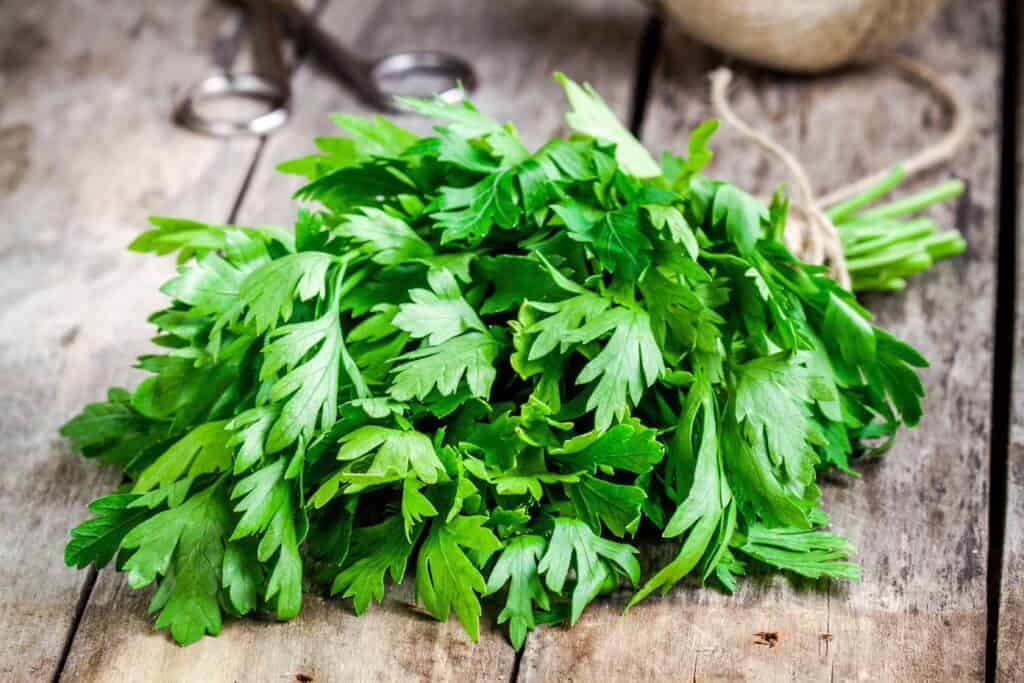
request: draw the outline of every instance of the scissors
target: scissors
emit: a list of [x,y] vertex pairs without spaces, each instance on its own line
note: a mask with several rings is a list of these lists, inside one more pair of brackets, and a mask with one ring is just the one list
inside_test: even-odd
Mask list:
[[[240,0],[252,19],[253,71],[243,73],[225,72],[202,79],[187,90],[175,109],[174,120],[188,129],[217,136],[266,135],[286,123],[290,113],[290,95],[289,72],[282,53],[281,26],[298,42],[309,47],[335,77],[351,86],[367,104],[383,111],[400,112],[394,97],[401,95],[420,97],[434,95],[447,102],[459,102],[476,87],[476,75],[472,66],[462,58],[439,51],[406,51],[393,53],[376,59],[368,59],[356,54],[321,29],[312,18],[290,0]],[[259,105],[257,113],[242,117],[221,115],[208,111],[210,102],[224,99],[249,101]],[[416,88],[417,80],[428,80],[441,85],[428,92]]]

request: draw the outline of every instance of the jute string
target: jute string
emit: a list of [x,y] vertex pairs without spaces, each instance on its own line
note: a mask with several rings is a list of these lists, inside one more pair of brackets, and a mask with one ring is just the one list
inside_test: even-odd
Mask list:
[[[854,196],[882,180],[890,171],[886,169],[840,187],[821,197],[815,197],[807,171],[797,158],[763,132],[755,129],[736,114],[729,101],[728,88],[732,79],[732,71],[722,66],[710,74],[712,104],[719,117],[738,131],[744,138],[760,147],[783,164],[792,178],[795,192],[784,235],[786,246],[804,262],[818,265],[827,263],[831,274],[843,287],[850,288],[851,280],[847,269],[838,231],[826,214],[824,209]],[[893,55],[886,61],[926,86],[945,102],[950,111],[952,122],[949,129],[941,139],[899,162],[908,177],[950,160],[969,135],[972,127],[970,108],[963,95],[947,83],[934,71],[919,61],[900,55]]]

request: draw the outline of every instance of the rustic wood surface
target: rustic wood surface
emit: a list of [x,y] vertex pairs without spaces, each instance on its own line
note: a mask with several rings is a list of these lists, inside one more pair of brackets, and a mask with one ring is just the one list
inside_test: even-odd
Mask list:
[[[574,628],[540,628],[517,657],[486,607],[478,645],[470,643],[457,623],[437,624],[414,605],[410,583],[390,590],[384,604],[358,619],[337,601],[307,595],[301,616],[287,625],[250,620],[227,622],[221,635],[181,649],[145,615],[149,592],[132,592],[119,575],[65,569],[60,555],[70,527],[85,517],[85,502],[117,482],[114,472],[72,455],[55,433],[60,423],[111,385],[137,382],[129,361],[148,347],[145,314],[161,303],[157,285],[172,272],[173,263],[123,250],[151,212],[286,226],[295,215],[288,198],[297,182],[273,171],[274,164],[309,149],[311,138],[332,131],[327,113],[368,111],[307,57],[292,80],[297,111],[287,128],[266,140],[214,140],[179,130],[167,121],[176,94],[216,61],[227,64],[245,39],[233,8],[212,0],[181,3],[156,2],[6,3],[0,2],[0,283],[0,451],[6,456],[0,494],[0,679],[89,681],[482,680],[853,680],[983,680],[985,649],[988,460],[991,423],[1002,25],[997,0],[957,1],[913,37],[909,47],[971,95],[978,126],[970,143],[950,167],[971,183],[969,199],[934,214],[947,224],[956,220],[971,244],[969,253],[914,280],[906,293],[868,299],[880,322],[922,349],[933,365],[924,375],[928,394],[922,426],[902,435],[887,461],[866,467],[857,482],[836,477],[824,490],[835,527],[859,545],[865,578],[855,586],[795,584],[784,578],[747,580],[733,598],[700,589],[679,589],[620,615],[623,597],[598,601]],[[327,0],[321,17],[333,33],[371,55],[406,48],[442,47],[470,58],[482,85],[474,99],[481,108],[515,122],[531,145],[563,130],[563,96],[549,75],[557,68],[592,84],[627,119],[646,64],[638,62],[649,16],[646,6],[610,0],[493,3]],[[886,70],[848,72],[813,81],[740,69],[733,97],[740,115],[759,123],[805,162],[820,191],[836,186],[910,153],[943,130],[945,113],[928,95]],[[710,115],[704,74],[722,58],[666,27],[657,54],[642,131],[649,147],[683,149],[689,127]],[[1024,669],[1019,634],[1024,621],[1024,559],[1024,362],[1018,361],[1000,663],[1005,681],[1018,680]],[[779,168],[725,129],[718,136],[713,174],[766,193],[786,178]],[[759,630],[779,633],[775,648],[756,643]],[[403,123],[422,132],[429,124],[409,118]]]

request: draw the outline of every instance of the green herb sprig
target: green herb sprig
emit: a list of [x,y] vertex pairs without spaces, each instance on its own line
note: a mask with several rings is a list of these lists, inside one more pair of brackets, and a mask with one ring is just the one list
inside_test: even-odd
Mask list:
[[[361,613],[383,597],[386,583],[415,575],[416,599],[439,620],[455,615],[475,641],[483,597],[502,603],[499,617],[517,648],[539,623],[576,622],[590,601],[624,583],[636,587],[632,603],[689,578],[730,590],[752,564],[813,578],[857,579],[850,542],[829,531],[817,482],[819,472],[835,467],[853,475],[852,458],[864,449],[884,450],[901,424],[915,425],[921,417],[920,353],[871,322],[871,315],[819,268],[803,265],[781,245],[788,201],[778,193],[769,207],[735,186],[703,176],[715,120],[694,129],[685,158],[666,153],[658,164],[591,89],[563,78],[574,134],[530,151],[514,130],[466,104],[403,100],[404,107],[444,121],[432,137],[421,138],[382,118],[335,117],[348,136],[317,139],[319,153],[282,164],[283,171],[308,177],[294,231],[160,218],[130,246],[135,251],[178,255],[179,273],[162,286],[170,304],[151,316],[159,351],[138,360],[150,375],[133,391],[116,388],[61,429],[78,452],[121,469],[128,483],[89,505],[95,516],[73,530],[65,561],[79,567],[114,563],[134,588],[156,585],[150,609],[180,644],[220,632],[223,618],[268,611],[283,621],[299,614],[306,580],[322,584]],[[918,266],[921,249],[933,258],[957,251],[950,237],[935,238],[913,220],[888,237],[879,227],[950,192],[942,188],[922,198],[863,212],[863,198],[833,209],[860,286],[891,289]],[[674,538],[679,554],[648,577],[641,576],[638,536]]]

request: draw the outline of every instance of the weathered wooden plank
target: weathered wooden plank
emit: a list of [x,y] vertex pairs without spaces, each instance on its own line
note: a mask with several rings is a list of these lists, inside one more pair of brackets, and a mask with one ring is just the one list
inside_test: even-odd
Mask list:
[[[860,481],[838,479],[824,487],[824,496],[835,526],[858,546],[865,577],[859,584],[797,589],[786,578],[744,583],[734,598],[703,589],[682,588],[641,605],[620,618],[621,599],[593,609],[572,629],[545,629],[531,636],[520,668],[525,680],[747,680],[770,681],[811,680],[980,680],[984,672],[987,467],[991,404],[1000,31],[998,2],[954,2],[910,40],[911,49],[966,92],[976,111],[977,129],[949,169],[971,181],[971,197],[959,214],[970,248],[967,254],[912,281],[906,293],[865,298],[880,323],[915,344],[933,364],[923,375],[928,394],[922,425],[902,435],[885,461],[863,467]],[[833,188],[901,158],[937,136],[945,124],[940,106],[889,71],[850,71],[813,80],[757,72],[740,78],[733,100],[741,116],[760,125],[805,163],[819,190]],[[704,74],[721,60],[670,29],[653,85],[644,135],[649,146],[684,149],[689,128],[710,115]],[[783,170],[726,129],[717,138],[712,174],[765,193],[785,178]],[[757,642],[758,631],[779,633],[774,648]],[[934,213],[944,224],[954,222],[954,210],[948,206]]]
[[[1020,636],[1024,627],[1024,273],[1020,270],[1024,255],[1024,202],[1018,188],[1017,227],[1016,317],[1013,338],[1013,370],[1010,403],[1009,446],[1007,454],[1007,490],[1005,534],[1003,551],[997,656],[997,680],[1008,682],[1024,679],[1024,644]],[[1018,92],[1017,113],[1017,140],[1016,159],[1019,181],[1021,177],[1019,169],[1024,161],[1024,143],[1019,132],[1024,124],[1024,95]],[[1008,64],[1008,68],[1017,67],[1018,74],[1024,65],[1024,53],[1017,49],[1017,64]],[[1024,28],[1024,15],[1017,9],[1017,36]]]
[[404,591],[390,591],[384,602],[359,618],[337,600],[306,594],[301,615],[287,625],[250,619],[226,624],[223,633],[185,648],[175,645],[165,632],[155,632],[145,610],[150,595],[131,590],[120,578],[102,574],[78,633],[63,678],[69,681],[226,681],[249,681],[508,680],[514,655],[488,617],[481,625],[480,641],[474,646],[455,620],[441,625],[428,614],[411,607],[411,586],[403,586]]
[[64,567],[61,554],[70,527],[86,516],[85,502],[117,483],[116,473],[71,455],[55,431],[87,401],[101,399],[108,385],[136,382],[139,374],[128,367],[151,333],[143,318],[161,300],[156,286],[172,272],[173,263],[128,254],[123,248],[144,225],[147,214],[174,212],[185,206],[200,214],[226,217],[256,149],[255,141],[222,142],[176,130],[169,122],[174,97],[188,82],[210,69],[209,52],[225,42],[220,29],[236,34],[238,22],[214,2],[178,6],[167,3],[114,0],[103,3],[5,3],[0,24],[0,264],[0,450],[5,464],[0,479],[0,679],[39,680],[53,676],[88,573]]
[[[494,623],[495,611],[484,615],[479,643],[473,646],[456,622],[439,624],[413,606],[411,580],[389,592],[384,604],[357,618],[341,602],[308,595],[301,615],[290,624],[274,625],[247,620],[227,624],[221,635],[181,649],[163,633],[154,633],[144,610],[149,595],[131,592],[121,577],[105,571],[99,578],[68,661],[65,678],[76,681],[195,680],[283,680],[304,676],[319,680],[508,680],[516,655]],[[383,3],[369,12],[365,3],[331,1],[322,23],[343,40],[358,36],[357,47],[369,55],[401,49],[441,47],[472,59],[482,84],[474,99],[484,111],[515,121],[529,143],[537,143],[563,129],[564,99],[550,72],[557,68],[594,83],[623,115],[628,112],[634,66],[645,15],[642,7],[621,7],[613,0],[589,0],[569,6],[545,7],[526,1],[464,4],[455,0]],[[296,211],[289,198],[298,181],[272,171],[275,163],[310,151],[313,135],[336,134],[326,114],[336,111],[368,113],[352,94],[312,65],[303,64],[294,81],[295,116],[287,128],[268,139],[238,214],[238,223],[290,223]],[[422,132],[430,127],[426,121],[404,116],[401,123]],[[609,43],[618,46],[614,55],[606,50]]]

